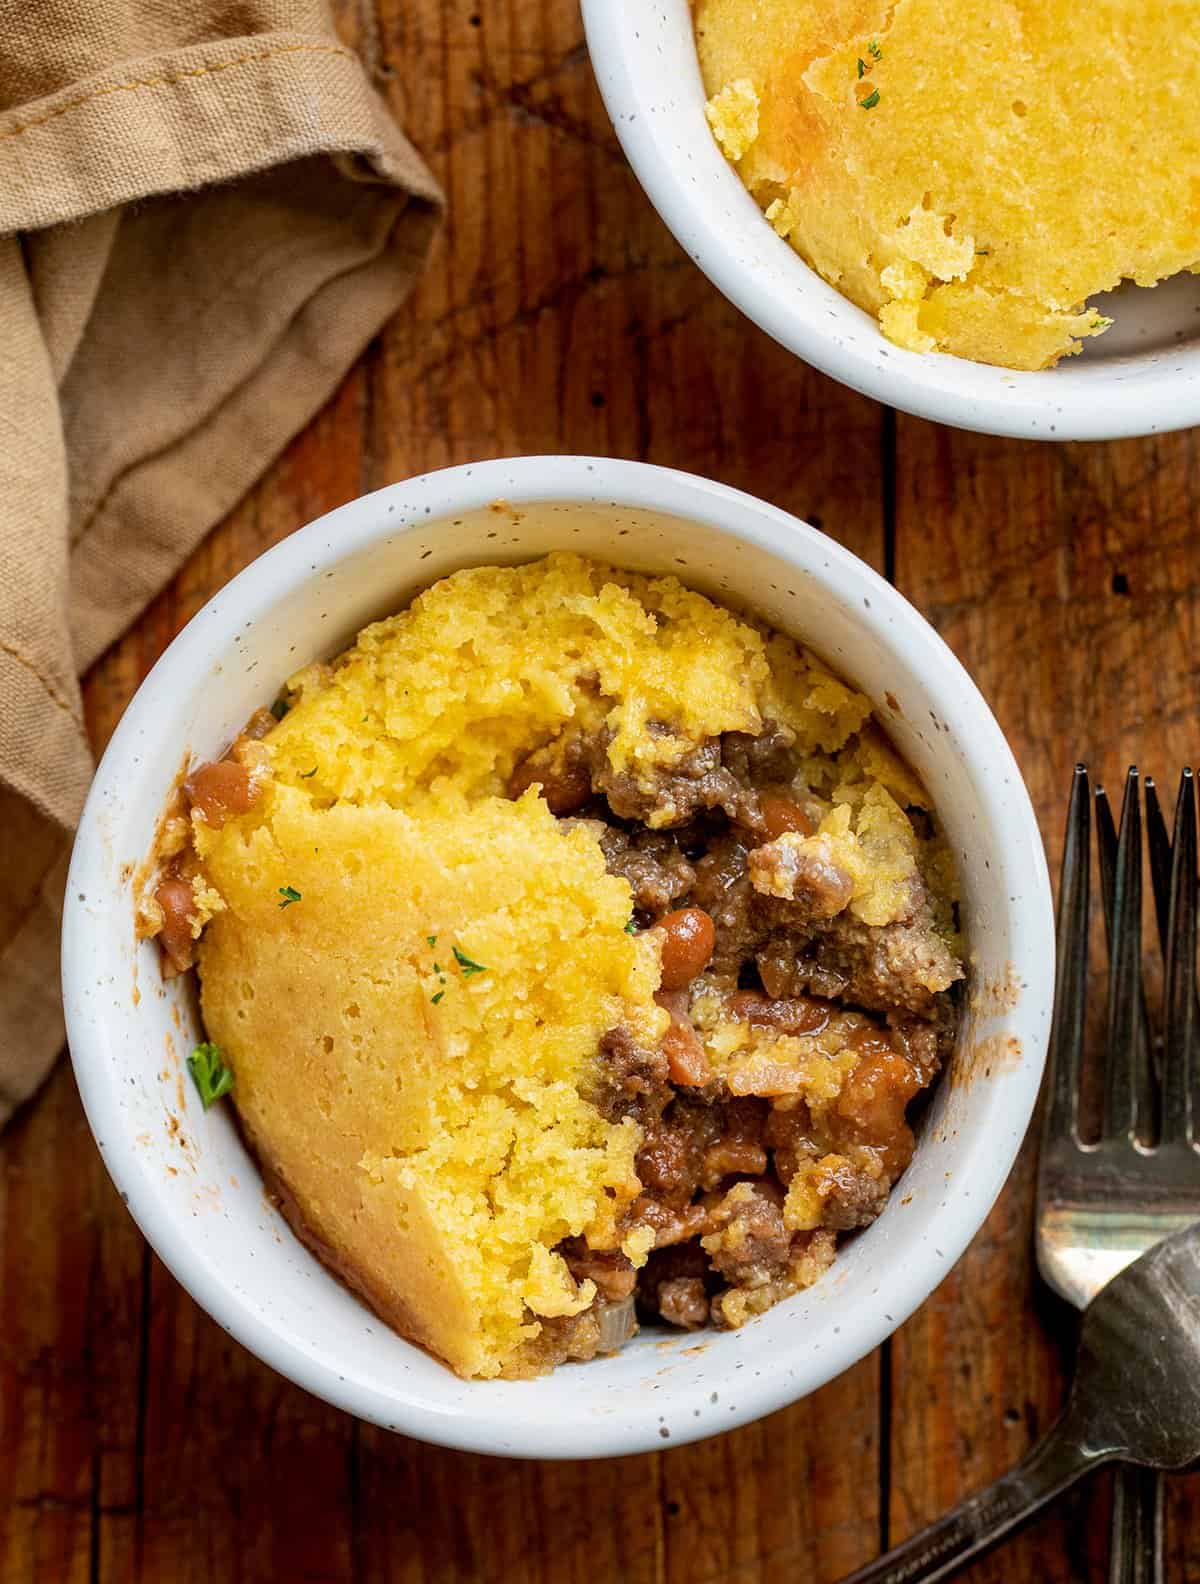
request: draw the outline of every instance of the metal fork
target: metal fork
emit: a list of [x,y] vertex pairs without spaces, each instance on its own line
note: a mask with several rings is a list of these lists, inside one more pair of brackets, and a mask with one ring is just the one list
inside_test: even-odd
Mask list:
[[[1089,927],[1089,796],[1087,771],[1080,765],[1075,773],[1066,829],[1058,919],[1058,978],[1037,1196],[1037,1259],[1042,1276],[1059,1295],[1081,1309],[1125,1266],[1172,1231],[1200,1219],[1200,1164],[1192,1118],[1192,1095],[1196,1081],[1196,796],[1192,771],[1184,770],[1176,809],[1174,843],[1168,838],[1153,783],[1147,780],[1147,821],[1157,924],[1166,965],[1161,1084],[1157,1081],[1141,979],[1142,827],[1137,770],[1127,777],[1118,837],[1103,789],[1095,793],[1101,874],[1110,958],[1103,1071],[1104,1091],[1101,1137],[1093,1144],[1079,1137],[1078,1097],[1083,1057]],[[1162,1482],[1153,1471],[1122,1466],[1116,1476],[1111,1538],[1109,1584],[1162,1584]]]
[[[1078,1122],[1088,985],[1091,796],[1085,767],[1076,769],[1068,816],[1058,911],[1057,976],[1038,1187],[1037,1252],[1042,1275],[1066,1300],[1086,1310],[1077,1379],[1064,1417],[1020,1465],[885,1556],[852,1574],[842,1584],[934,1584],[976,1557],[1042,1507],[1082,1471],[1077,1456],[1140,1459],[1131,1484],[1118,1487],[1110,1580],[1147,1584],[1161,1568],[1161,1498],[1144,1466],[1179,1467],[1185,1459],[1147,1456],[1146,1442],[1163,1430],[1176,1396],[1195,1390],[1188,1364],[1186,1378],[1170,1378],[1162,1348],[1168,1332],[1136,1326],[1100,1356],[1088,1353],[1088,1333],[1128,1284],[1178,1244],[1161,1241],[1200,1219],[1200,1125],[1191,1105],[1197,1081],[1197,811],[1193,773],[1183,772],[1171,844],[1154,795],[1147,808],[1156,905],[1165,958],[1162,1083],[1156,1084],[1141,975],[1141,819],[1137,771],[1129,772],[1118,838],[1104,797],[1099,803],[1101,866],[1110,948],[1102,1133],[1097,1143],[1082,1140]],[[1091,1388],[1095,1422],[1071,1431],[1072,1416]],[[1127,1423],[1124,1443],[1098,1422],[1108,1414]],[[1156,1091],[1161,1088],[1161,1122],[1155,1127]],[[1173,1416],[1188,1421],[1194,1407]],[[1121,1273],[1141,1255],[1136,1271]]]

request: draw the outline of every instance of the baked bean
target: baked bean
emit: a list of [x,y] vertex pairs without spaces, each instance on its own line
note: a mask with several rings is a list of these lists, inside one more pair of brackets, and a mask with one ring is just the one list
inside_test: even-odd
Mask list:
[[770,998],[755,991],[738,991],[731,997],[730,1008],[734,1016],[756,1025],[772,1027],[791,1035],[817,1033],[827,1025],[831,1009],[829,1002],[802,996]]
[[183,789],[191,805],[211,827],[219,828],[230,818],[247,813],[257,800],[258,791],[246,767],[229,758],[199,766],[185,781]]
[[661,951],[662,987],[668,990],[678,990],[686,987],[706,968],[712,956],[715,944],[715,927],[712,917],[702,908],[688,907],[665,914],[656,924],[662,935]]
[[906,1120],[906,1106],[921,1087],[920,1077],[904,1057],[885,1045],[886,1036],[880,1030],[873,1041],[868,1034],[855,1042],[864,1054],[843,1085],[836,1104],[836,1116],[849,1125],[851,1138],[878,1151],[889,1177],[894,1180],[907,1165],[913,1151],[913,1136]]
[[509,779],[508,788],[509,796],[514,799],[519,798],[531,785],[540,785],[542,796],[553,814],[560,816],[574,813],[587,802],[593,792],[587,766],[580,762],[555,765],[538,764],[536,754],[518,763]]
[[712,1080],[713,1073],[702,1045],[689,1024],[673,1021],[662,1042],[662,1049],[667,1059],[669,1076],[672,1083],[685,1087],[703,1087]]
[[635,1289],[636,1272],[628,1257],[619,1250],[592,1250],[583,1238],[575,1238],[560,1246],[559,1251],[566,1260],[569,1269],[577,1281],[591,1280],[602,1297],[610,1302],[617,1303],[629,1298]]
[[161,881],[154,894],[154,899],[162,911],[163,923],[157,934],[159,944],[173,973],[182,973],[192,966],[195,960],[195,940],[192,934],[192,917],[194,906],[193,890],[189,882],[176,878]]
[[774,840],[787,832],[798,832],[804,835],[811,835],[815,826],[803,809],[791,799],[775,794],[763,794],[759,800],[763,824],[769,839]]
[[[713,1073],[703,1046],[695,1032],[688,1011],[688,997],[685,991],[661,989],[655,993],[655,1002],[669,1013],[671,1022],[660,1048],[666,1058],[669,1078],[675,1084],[687,1087],[702,1087],[713,1079]],[[693,1111],[686,1114],[691,1121],[706,1128],[714,1121],[713,1115]]]

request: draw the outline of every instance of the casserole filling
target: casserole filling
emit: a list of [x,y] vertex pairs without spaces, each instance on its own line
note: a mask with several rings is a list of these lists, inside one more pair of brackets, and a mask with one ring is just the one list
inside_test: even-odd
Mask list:
[[681,586],[558,554],[528,567],[472,569],[437,583],[401,614],[364,631],[346,654],[295,674],[272,711],[260,711],[223,759],[193,770],[161,827],[156,875],[142,902],[141,930],[158,938],[166,972],[199,971],[206,1034],[205,1084],[227,1073],[242,1128],[299,1235],[395,1327],[468,1376],[523,1376],[620,1347],[644,1321],[735,1327],[822,1275],[840,1238],[875,1219],[913,1151],[909,1104],[932,1083],[954,1042],[961,963],[954,866],[924,788],[872,720],[869,702],[792,641]]

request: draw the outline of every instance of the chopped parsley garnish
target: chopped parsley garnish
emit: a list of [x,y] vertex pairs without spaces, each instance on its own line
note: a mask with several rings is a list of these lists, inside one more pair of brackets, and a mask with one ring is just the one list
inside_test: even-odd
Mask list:
[[316,775],[318,768],[319,767],[315,765],[309,772],[300,772],[300,778],[305,779],[309,779]]
[[453,945],[452,949],[454,957],[460,968],[464,978],[468,978],[474,974],[481,973],[488,971],[485,965],[478,964],[461,951],[457,945]]
[[285,908],[292,903],[302,900],[302,893],[291,885],[279,887],[279,894],[283,899],[279,904],[280,908]]
[[225,1064],[222,1050],[216,1043],[204,1042],[197,1046],[186,1061],[205,1110],[232,1090],[234,1083],[234,1072]]
[[631,918],[624,927],[625,934],[633,935],[637,933],[637,925],[635,919]]
[[278,697],[270,707],[270,713],[278,721],[282,720],[289,711],[291,706],[284,697]]
[[430,935],[426,937],[427,943],[430,947],[435,946],[438,938],[437,935]]
[[866,71],[866,65],[863,59],[860,56],[857,60],[857,75],[860,80],[863,77]]
[[871,40],[868,46],[868,52],[874,61],[879,61],[882,57],[882,51],[877,40]]
[[859,101],[860,108],[867,110],[874,108],[880,102],[880,93],[878,89],[874,89],[868,96]]
[[437,1005],[443,998],[445,994],[445,990],[443,989],[435,993],[431,998],[432,1004]]

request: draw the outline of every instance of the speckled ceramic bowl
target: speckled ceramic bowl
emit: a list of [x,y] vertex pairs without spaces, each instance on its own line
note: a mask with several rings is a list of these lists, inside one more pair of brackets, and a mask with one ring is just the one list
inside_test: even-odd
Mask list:
[[[1006,1177],[1034,1108],[1053,992],[1050,892],[1038,830],[1015,762],[987,706],[953,655],[915,610],[863,563],[814,529],[751,497],[702,479],[630,462],[561,457],[488,462],[418,477],[353,502],[299,531],[234,578],[173,642],[132,701],[100,765],[75,844],[64,924],[63,974],[71,1053],[90,1122],[112,1177],[155,1250],[202,1306],[247,1347],[304,1388],[369,1420],[434,1442],[506,1455],[582,1457],[636,1452],[729,1429],[811,1392],[876,1346],[934,1289],[976,1232]],[[461,566],[532,558],[565,547],[648,572],[673,572],[706,592],[751,606],[773,625],[805,639],[875,700],[894,738],[929,784],[960,867],[971,950],[971,1003],[950,1079],[940,1083],[912,1165],[881,1219],[845,1246],[829,1276],[736,1333],[643,1334],[621,1353],[535,1381],[467,1383],[390,1331],[300,1245],[268,1202],[227,1107],[203,1113],[182,1063],[200,1033],[190,984],[160,981],[155,948],[135,942],[132,870],[147,854],[158,815],[183,761],[213,757],[302,661],[342,648],[365,622],[402,607],[421,586]],[[499,498],[519,509],[499,515],[488,507]]]
[[809,363],[865,394],[916,415],[987,433],[1046,439],[1102,439],[1172,430],[1200,423],[1200,276],[1184,275],[1150,290],[1127,286],[1094,302],[1115,321],[1112,329],[1051,371],[1014,372],[941,354],[918,354],[896,346],[882,335],[875,320],[823,281],[772,229],[716,146],[704,117],[705,97],[694,46],[690,0],[581,0],[588,44],[596,77],[619,139],[645,191],[682,246],[721,291],[765,331]]

